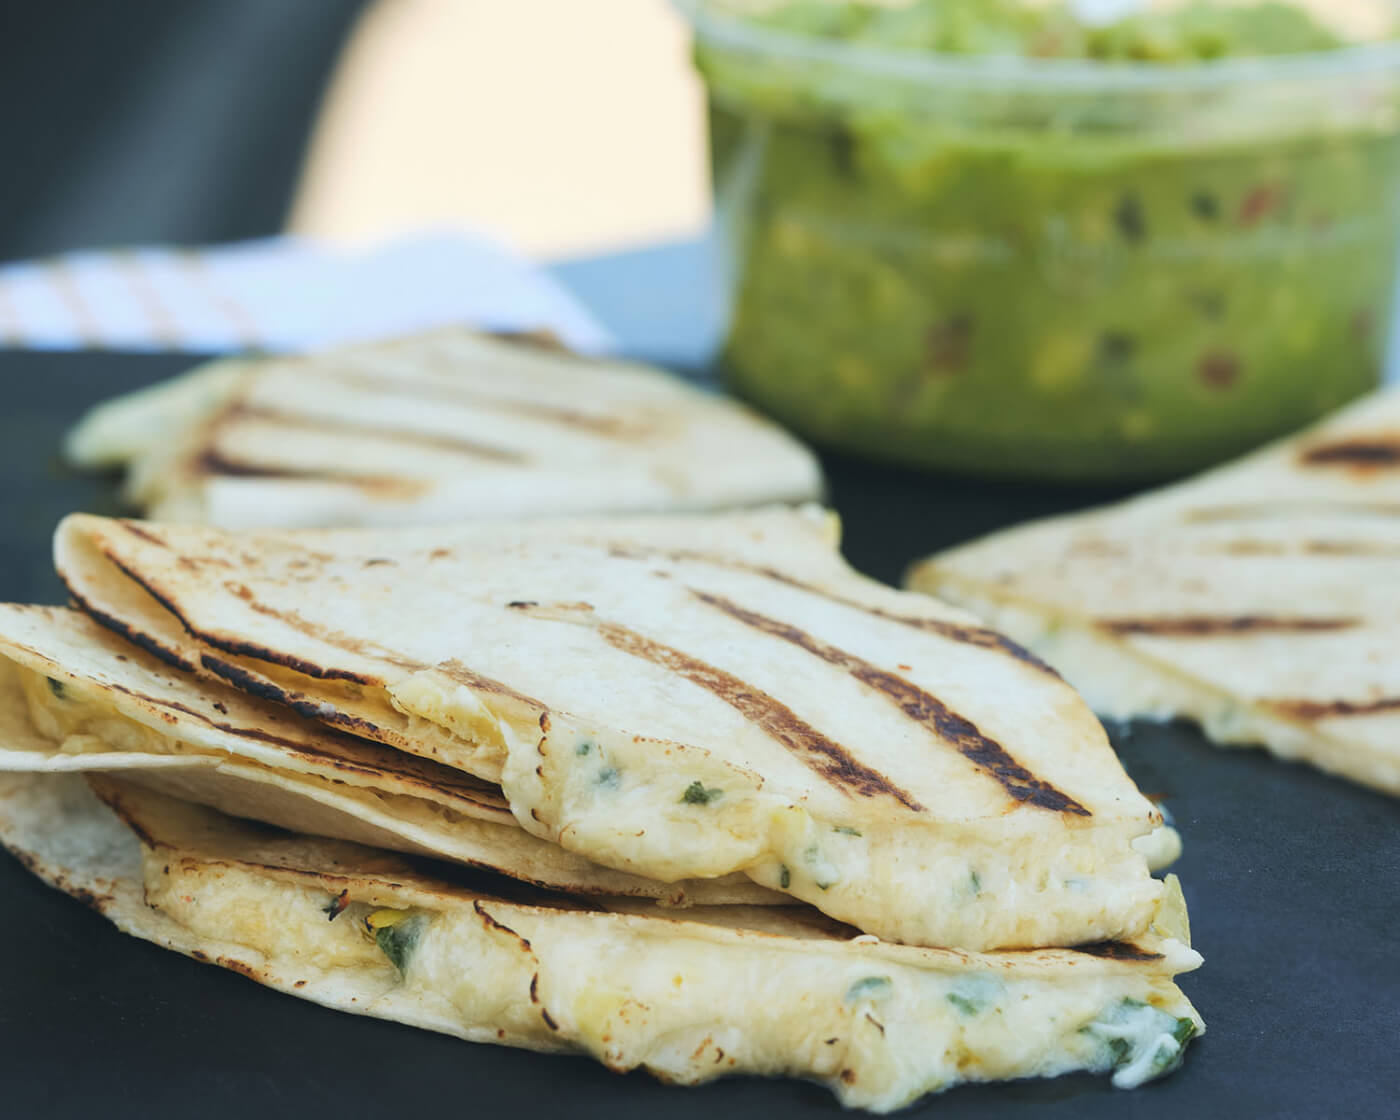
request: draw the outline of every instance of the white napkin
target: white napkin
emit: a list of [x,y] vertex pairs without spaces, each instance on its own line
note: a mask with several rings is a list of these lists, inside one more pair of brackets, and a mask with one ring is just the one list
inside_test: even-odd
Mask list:
[[210,352],[253,350],[299,351],[459,323],[499,331],[549,330],[581,353],[600,353],[614,349],[614,341],[600,323],[550,274],[492,239],[476,234],[428,234],[365,250],[338,249],[306,239],[283,237],[197,249],[158,247],[78,252],[37,261],[0,265],[0,347]]

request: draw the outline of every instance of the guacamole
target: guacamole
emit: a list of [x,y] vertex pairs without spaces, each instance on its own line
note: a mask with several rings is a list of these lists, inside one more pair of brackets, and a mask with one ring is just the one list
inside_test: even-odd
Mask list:
[[[1301,72],[1262,59],[1227,82],[1208,78],[1221,59],[1323,52],[1347,45],[1298,6],[1197,2],[1092,26],[1062,2],[1029,6],[1004,0],[923,0],[902,7],[815,3],[781,4],[747,26],[774,33],[743,49],[700,28],[696,57],[709,85],[718,222],[727,244],[733,311],[724,361],[736,390],[803,433],[828,444],[926,466],[1043,478],[1150,478],[1197,468],[1295,428],[1378,383],[1400,246],[1400,80],[1391,68],[1330,66],[1313,58]],[[852,62],[844,45],[878,49]],[[1059,63],[1025,65],[1026,55]]]

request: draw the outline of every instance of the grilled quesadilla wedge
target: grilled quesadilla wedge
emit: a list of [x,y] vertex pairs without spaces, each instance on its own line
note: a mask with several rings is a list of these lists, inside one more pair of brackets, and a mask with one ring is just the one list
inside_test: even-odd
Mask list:
[[1112,507],[1016,528],[931,558],[911,571],[910,586],[970,607],[1062,670],[1099,712],[1112,717],[1191,718],[1221,743],[1262,744],[1284,758],[1297,759],[1392,794],[1400,794],[1400,392],[1392,390],[1365,399],[1320,425],[1221,469]]
[[515,816],[528,831],[601,864],[664,882],[742,873],[887,940],[980,949],[1076,944],[1142,933],[1162,891],[1132,843],[1161,825],[1160,815],[1130,782],[1087,706],[1048,666],[964,613],[856,576],[834,549],[831,519],[815,511],[774,510],[740,515],[467,525],[435,529],[247,534],[74,516],[59,528],[56,559],[76,600],[97,619],[179,666],[218,676],[314,718],[500,784]]
[[550,1051],[583,1051],[617,1071],[643,1068],[668,1081],[690,1084],[739,1073],[805,1077],[825,1084],[847,1105],[885,1112],[960,1082],[1114,1069],[1114,1083],[1128,1088],[1176,1067],[1186,1043],[1204,1024],[1171,978],[1198,965],[1175,893],[1150,931],[1134,942],[991,955],[890,945],[801,909],[709,908],[668,913],[608,899],[578,900],[510,886],[495,878],[455,876],[362,847],[266,830],[106,779],[95,783],[116,816],[73,776],[0,776],[0,839],[43,879],[89,902],[129,933],[324,1005],[486,1042]]
[[308,357],[213,363],[166,384],[105,404],[87,416],[68,438],[67,457],[81,467],[129,466],[127,498],[154,518],[241,527],[411,524],[499,516],[710,509],[816,498],[822,489],[819,467],[803,445],[737,403],[701,391],[657,370],[578,357],[547,347],[450,329],[390,342],[354,346]]
[[356,739],[217,684],[195,680],[126,644],[76,611],[0,604],[0,771],[119,771],[130,781],[229,812],[289,828],[453,860],[561,891],[648,898],[669,904],[791,904],[789,896],[765,890],[743,876],[666,884],[602,867],[525,832],[513,818],[499,788],[442,765]]

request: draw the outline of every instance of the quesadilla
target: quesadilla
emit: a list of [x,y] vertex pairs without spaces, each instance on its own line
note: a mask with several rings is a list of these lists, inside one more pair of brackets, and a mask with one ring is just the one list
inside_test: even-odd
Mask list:
[[1114,1083],[1128,1088],[1173,1069],[1203,1022],[1171,978],[1199,966],[1175,891],[1138,941],[1080,948],[986,955],[884,944],[801,909],[695,909],[681,917],[605,899],[581,901],[520,888],[487,877],[461,878],[358,846],[273,832],[106,780],[94,783],[107,806],[74,776],[0,776],[0,840],[43,879],[87,902],[129,933],[324,1005],[467,1038],[543,1051],[584,1051],[617,1072],[641,1067],[665,1080],[688,1085],[739,1073],[804,1077],[826,1084],[844,1104],[884,1113],[961,1082],[1113,1070]]
[[857,576],[838,555],[830,519],[817,511],[774,510],[724,516],[492,523],[406,530],[242,534],[73,515],[58,530],[55,559],[76,601],[95,619],[178,667],[221,679],[325,723],[499,784],[523,828],[593,862],[661,882],[742,874],[886,940],[980,950],[1084,943],[1140,935],[1162,893],[1133,842],[1154,832],[1162,817],[1128,779],[1097,721],[1070,687],[1042,661],[964,613]]
[[1015,528],[931,558],[911,570],[910,586],[970,608],[1059,668],[1101,714],[1117,718],[1190,718],[1221,744],[1262,744],[1281,757],[1301,760],[1391,794],[1400,794],[1400,391],[1373,395],[1307,431],[1203,476],[1110,507]]
[[448,859],[557,890],[652,899],[670,905],[792,903],[786,895],[766,891],[743,876],[666,884],[602,867],[525,832],[514,819],[498,787],[436,763],[357,739],[220,685],[194,680],[122,641],[81,614],[63,609],[0,604],[0,771],[67,772],[120,772],[126,780],[230,813],[301,831]]
[[67,440],[66,457],[80,467],[129,467],[126,498],[153,518],[241,527],[413,524],[502,516],[701,510],[816,499],[823,483],[814,457],[796,440],[734,401],[710,394],[654,369],[578,357],[540,344],[447,330],[390,342],[355,346],[307,357],[215,362],[168,383],[100,406],[81,422]]

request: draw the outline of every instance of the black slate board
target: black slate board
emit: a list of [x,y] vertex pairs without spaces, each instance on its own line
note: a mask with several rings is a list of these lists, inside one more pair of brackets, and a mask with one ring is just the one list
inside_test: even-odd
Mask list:
[[[1219,751],[1186,726],[1140,726],[1114,733],[1128,768],[1146,792],[1164,794],[1185,836],[1186,854],[1178,865],[1192,913],[1195,942],[1208,963],[1182,983],[1210,1026],[1177,1075],[1132,1093],[1113,1091],[1104,1079],[1080,1075],[1050,1081],[961,1088],[919,1104],[912,1112],[947,1117],[1281,1118],[1400,1117],[1400,804],[1253,751]],[[734,1080],[695,1090],[666,1089],[643,1075],[618,1077],[583,1058],[552,1058],[466,1043],[390,1024],[330,1012],[116,933],[102,918],[41,885],[7,857],[0,856],[0,1086],[6,1115],[58,1117],[392,1117],[470,1114],[591,1117],[795,1117],[838,1114],[826,1091],[802,1083]],[[56,463],[60,435],[89,403],[175,373],[190,358],[0,353],[0,598],[59,603],[63,594],[49,567],[49,535],[58,518],[73,509],[115,512],[115,480],[74,476]],[[894,582],[908,562],[929,551],[1015,521],[1099,501],[1111,495],[940,480],[834,458],[827,460],[834,504],[845,518],[847,554],[858,568]]]

